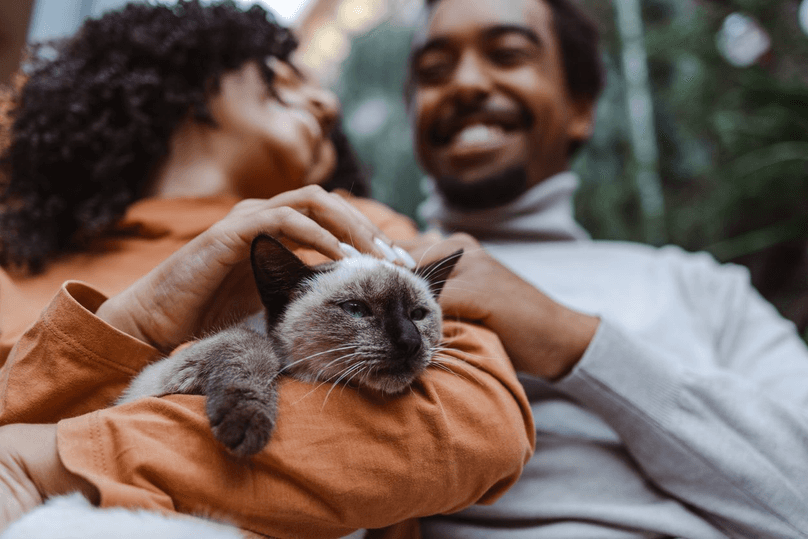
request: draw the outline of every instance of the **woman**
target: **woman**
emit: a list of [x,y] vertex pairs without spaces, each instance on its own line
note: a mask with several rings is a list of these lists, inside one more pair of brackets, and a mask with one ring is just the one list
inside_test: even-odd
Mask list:
[[0,375],[0,438],[0,529],[51,495],[77,490],[100,506],[124,505],[173,512],[213,514],[261,535],[332,537],[495,499],[516,479],[533,445],[532,422],[523,393],[496,337],[480,328],[449,320],[445,324],[453,373],[429,372],[420,391],[383,404],[355,389],[333,392],[323,408],[326,390],[290,380],[280,390],[280,420],[271,443],[247,465],[231,460],[212,439],[201,396],[175,395],[108,408],[135,372],[187,340],[257,306],[246,258],[251,239],[264,231],[297,245],[308,262],[343,256],[340,241],[390,259],[406,256],[387,239],[404,240],[416,234],[409,221],[370,201],[327,193],[321,188],[346,179],[333,173],[352,169],[338,158],[333,132],[338,110],[334,96],[310,83],[289,61],[295,40],[256,7],[243,14],[230,2],[205,7],[192,0],[173,7],[136,5],[85,24],[77,36],[32,74],[22,92],[3,165],[7,175],[0,226],[2,261],[8,271],[0,276],[0,316],[3,365]]

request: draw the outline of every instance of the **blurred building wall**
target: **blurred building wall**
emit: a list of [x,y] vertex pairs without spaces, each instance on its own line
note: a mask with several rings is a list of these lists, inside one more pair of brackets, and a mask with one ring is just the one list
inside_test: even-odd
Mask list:
[[72,34],[81,24],[84,19],[89,16],[95,16],[107,10],[120,7],[133,0],[36,0],[28,33],[28,42],[34,42],[63,37]]
[[20,60],[21,51],[25,41],[34,0],[6,0],[0,3],[0,84],[8,82],[10,75],[15,72]]

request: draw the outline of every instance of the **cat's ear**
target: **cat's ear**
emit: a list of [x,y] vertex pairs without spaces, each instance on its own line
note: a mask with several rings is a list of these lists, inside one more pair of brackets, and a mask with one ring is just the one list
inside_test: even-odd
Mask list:
[[263,234],[256,237],[251,244],[251,262],[256,284],[263,304],[266,309],[269,322],[274,323],[284,310],[290,299],[292,293],[301,281],[314,275],[314,271],[275,238]]
[[443,258],[414,270],[415,274],[423,278],[428,282],[430,290],[435,298],[437,299],[440,294],[445,283],[463,253],[463,248]]

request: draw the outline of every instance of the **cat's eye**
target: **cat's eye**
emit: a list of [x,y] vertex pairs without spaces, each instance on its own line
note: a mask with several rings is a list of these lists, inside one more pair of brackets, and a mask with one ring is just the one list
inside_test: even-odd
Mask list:
[[354,318],[360,318],[370,316],[371,314],[370,308],[367,305],[360,301],[354,300],[350,300],[340,303],[339,305],[347,314]]
[[428,313],[427,309],[419,307],[410,312],[410,316],[411,320],[418,321],[422,320],[426,317]]

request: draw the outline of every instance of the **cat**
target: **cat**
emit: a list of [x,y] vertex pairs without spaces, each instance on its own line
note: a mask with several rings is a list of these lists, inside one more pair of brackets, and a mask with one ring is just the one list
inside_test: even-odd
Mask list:
[[145,368],[130,384],[118,401],[118,405],[146,396],[158,396],[174,393],[207,395],[206,409],[214,436],[234,455],[246,458],[260,451],[270,439],[277,416],[277,378],[280,373],[308,382],[350,383],[392,396],[406,391],[430,363],[442,339],[442,311],[436,300],[463,250],[413,271],[386,261],[360,254],[312,267],[307,265],[279,241],[268,235],[258,235],[251,244],[251,261],[254,277],[264,309],[263,323],[255,317],[208,337]]

